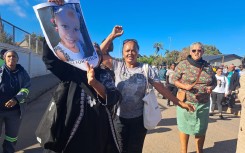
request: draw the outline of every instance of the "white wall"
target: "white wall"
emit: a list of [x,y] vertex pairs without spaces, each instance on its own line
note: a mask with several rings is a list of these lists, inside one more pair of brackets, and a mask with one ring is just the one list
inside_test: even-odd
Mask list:
[[28,49],[24,48],[18,47],[11,45],[3,43],[0,43],[0,49],[9,49],[13,50],[17,52],[19,56],[19,61],[18,63],[22,65],[29,74],[31,78],[40,76],[45,75],[50,73],[51,72],[47,70],[45,65],[44,64],[42,60],[42,56],[35,53]]

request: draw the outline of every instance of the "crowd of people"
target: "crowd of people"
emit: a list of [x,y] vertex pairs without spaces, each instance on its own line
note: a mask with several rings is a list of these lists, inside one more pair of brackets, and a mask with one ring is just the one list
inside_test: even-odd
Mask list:
[[[208,126],[209,116],[215,115],[215,106],[217,105],[220,119],[224,119],[222,108],[226,104],[231,110],[235,104],[237,90],[240,86],[239,80],[245,73],[242,65],[238,69],[232,64],[228,66],[213,67],[206,61],[202,59],[204,52],[204,45],[199,42],[195,42],[190,45],[190,49],[189,56],[184,60],[178,63],[172,63],[168,65],[164,63],[156,70],[150,64],[146,77],[145,75],[144,64],[136,61],[140,50],[140,46],[136,39],[127,39],[123,41],[122,48],[122,60],[118,60],[110,56],[110,52],[113,51],[113,40],[124,34],[123,27],[118,25],[113,28],[111,32],[100,45],[94,43],[94,47],[101,59],[99,66],[95,68],[86,62],[87,72],[72,66],[65,62],[67,59],[55,56],[52,51],[44,41],[43,60],[48,69],[61,81],[59,85],[63,92],[56,90],[54,94],[54,100],[57,107],[57,117],[53,124],[51,135],[53,141],[44,146],[44,153],[74,153],[78,152],[95,153],[142,153],[142,151],[147,130],[144,126],[143,119],[143,115],[144,103],[142,99],[145,95],[148,81],[153,88],[167,100],[167,106],[171,107],[171,101],[177,108],[177,123],[179,131],[179,136],[181,144],[180,149],[180,153],[187,153],[188,147],[189,137],[194,135],[197,153],[202,153]],[[3,144],[3,149],[4,153],[14,153],[24,108],[26,105],[25,100],[29,92],[30,82],[30,78],[28,74],[20,64],[17,64],[19,59],[17,52],[10,50],[3,50],[0,71],[0,135],[2,132],[2,124],[5,123],[5,138]],[[50,2],[54,2],[60,5],[64,3],[62,0],[47,0]],[[181,98],[180,93],[185,93]],[[57,18],[55,23],[59,24]]]
[[[145,95],[146,83],[146,76],[144,76],[143,63],[136,62],[140,47],[136,39],[126,39],[123,43],[122,49],[123,61],[111,57],[109,53],[113,50],[113,40],[117,37],[123,36],[123,30],[122,26],[115,26],[112,31],[99,47],[95,42],[94,46],[99,56],[101,56],[100,67],[94,68],[87,63],[87,72],[74,67],[58,59],[52,52],[45,42],[44,46],[43,59],[49,70],[61,80],[60,86],[68,86],[66,94],[56,91],[55,95],[60,94],[68,99],[58,99],[56,103],[60,108],[60,113],[66,113],[58,115],[59,126],[56,126],[56,130],[61,131],[63,136],[58,135],[54,133],[51,135],[57,140],[45,146],[45,153],[63,152],[72,153],[79,150],[94,153],[141,153],[143,148],[144,141],[147,131],[143,123],[143,103],[142,99]],[[236,90],[240,87],[239,78],[243,75],[243,69],[237,70],[233,64],[229,66],[226,72],[224,66],[214,68],[201,58],[205,51],[201,42],[196,42],[190,45],[190,54],[187,59],[177,64],[172,62],[170,65],[161,64],[157,70],[149,65],[148,78],[149,83],[167,100],[167,106],[171,106],[170,102],[177,106],[177,122],[179,131],[181,146],[181,152],[186,153],[188,149],[188,142],[190,135],[195,135],[196,149],[198,153],[203,152],[203,147],[208,124],[209,116],[215,115],[215,105],[218,105],[219,119],[224,119],[222,112],[222,106],[227,105],[230,109],[234,106],[237,93]],[[0,70],[1,95],[0,130],[4,122],[6,128],[3,146],[4,153],[13,153],[15,144],[17,143],[18,132],[21,122],[21,117],[30,85],[30,77],[21,65],[17,64],[19,58],[17,52],[10,50],[2,50],[3,63]],[[185,98],[182,100],[178,99],[177,91],[185,91]]]

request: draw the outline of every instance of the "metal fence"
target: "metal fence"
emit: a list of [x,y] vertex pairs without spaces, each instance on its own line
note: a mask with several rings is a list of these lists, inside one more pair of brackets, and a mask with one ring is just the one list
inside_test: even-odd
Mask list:
[[33,33],[32,34],[16,26],[5,20],[0,17],[0,41],[1,43],[5,43],[16,46],[29,49],[33,52],[34,52],[38,54],[42,54],[43,42],[44,38]]

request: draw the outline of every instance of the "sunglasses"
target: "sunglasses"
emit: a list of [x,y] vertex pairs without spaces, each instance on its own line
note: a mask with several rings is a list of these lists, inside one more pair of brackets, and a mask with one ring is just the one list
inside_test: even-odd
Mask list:
[[201,53],[203,51],[201,50],[192,50],[193,53],[197,53],[195,52]]
[[123,41],[123,45],[130,41],[131,41],[135,43],[139,51],[139,46],[137,40],[135,39],[126,39]]

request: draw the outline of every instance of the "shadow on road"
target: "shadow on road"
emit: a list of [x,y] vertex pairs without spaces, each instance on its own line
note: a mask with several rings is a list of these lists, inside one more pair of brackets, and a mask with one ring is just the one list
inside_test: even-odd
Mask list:
[[[236,151],[237,139],[233,139],[231,140],[216,142],[215,142],[213,147],[208,148],[204,149],[204,152],[207,153],[222,153],[220,152],[225,153],[235,153]],[[196,152],[192,152],[190,153],[194,153]]]
[[151,130],[148,130],[147,134],[157,133],[161,133],[169,131],[171,131],[171,129],[169,128],[159,127],[159,128]]
[[173,126],[177,125],[177,123],[176,118],[165,118],[167,119],[163,118],[159,123],[158,126]]
[[239,118],[241,117],[231,114],[223,114],[224,119],[221,120],[218,115],[217,113],[216,116],[210,116],[209,119],[209,123],[213,123],[219,121],[229,121],[235,118]]
[[148,133],[147,134],[155,133],[159,133],[171,131],[171,130],[170,128],[166,128],[162,126],[173,126],[177,125],[176,120],[176,118],[168,118],[164,119],[164,118],[159,122],[158,127],[158,128],[152,130],[148,130]]

